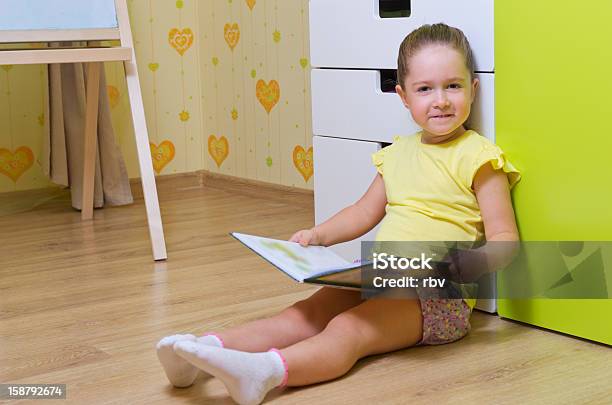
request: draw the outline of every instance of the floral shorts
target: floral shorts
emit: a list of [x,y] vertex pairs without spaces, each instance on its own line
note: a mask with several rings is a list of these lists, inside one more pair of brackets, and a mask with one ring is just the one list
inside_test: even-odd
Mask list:
[[471,313],[470,308],[463,299],[421,298],[420,302],[423,319],[423,335],[422,340],[416,345],[436,345],[454,342],[467,335],[471,328],[469,320]]

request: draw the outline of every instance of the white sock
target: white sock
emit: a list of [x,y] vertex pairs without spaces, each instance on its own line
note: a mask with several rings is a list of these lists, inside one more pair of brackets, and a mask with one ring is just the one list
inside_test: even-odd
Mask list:
[[183,340],[174,344],[174,352],[200,369],[213,375],[222,380],[232,398],[241,405],[252,405],[259,404],[270,390],[286,383],[287,371],[285,361],[279,352],[274,349],[268,352],[256,353],[251,353],[203,345],[193,341]]
[[174,353],[173,346],[177,341],[188,341],[197,342],[201,344],[212,346],[223,347],[223,343],[220,338],[212,334],[197,338],[194,335],[188,334],[183,335],[178,334],[165,337],[158,342],[156,347],[159,360],[165,372],[168,379],[173,386],[178,387],[187,387],[193,384],[200,370]]

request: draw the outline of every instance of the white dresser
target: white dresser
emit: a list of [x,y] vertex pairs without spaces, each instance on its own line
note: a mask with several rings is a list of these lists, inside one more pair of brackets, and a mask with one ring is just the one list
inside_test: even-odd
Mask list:
[[[390,143],[395,135],[411,135],[419,129],[393,89],[399,45],[407,34],[422,24],[442,22],[461,29],[466,35],[473,49],[480,84],[468,126],[495,141],[494,95],[494,23],[493,0],[310,0],[310,36],[312,104],[314,167],[315,223],[321,223],[363,195],[377,173],[371,162],[371,154]],[[332,248],[339,254],[349,260],[360,257],[360,240],[374,240],[376,228],[359,239],[337,245]],[[480,300],[477,307],[491,312],[495,311],[495,300]],[[495,280],[491,278],[491,288],[495,288]]]

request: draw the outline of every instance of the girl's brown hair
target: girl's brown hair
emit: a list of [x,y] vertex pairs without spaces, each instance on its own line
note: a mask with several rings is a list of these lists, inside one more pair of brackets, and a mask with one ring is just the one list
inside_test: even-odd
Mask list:
[[409,61],[412,56],[425,46],[435,44],[448,45],[463,55],[467,69],[470,73],[470,81],[473,77],[475,66],[472,51],[468,41],[463,32],[457,28],[451,27],[443,23],[438,23],[431,25],[427,24],[422,26],[408,34],[403,41],[400,46],[398,58],[397,83],[405,90],[404,85],[404,81],[409,72]]

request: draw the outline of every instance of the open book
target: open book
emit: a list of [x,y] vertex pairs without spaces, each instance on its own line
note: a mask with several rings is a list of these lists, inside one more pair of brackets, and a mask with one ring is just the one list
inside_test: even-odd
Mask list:
[[[359,269],[363,266],[360,259],[350,262],[341,257],[328,248],[321,246],[313,246],[303,247],[297,243],[232,232],[231,235],[282,271],[298,282],[302,282],[352,288],[359,288],[361,284],[360,273]],[[346,275],[333,277],[341,273]]]

